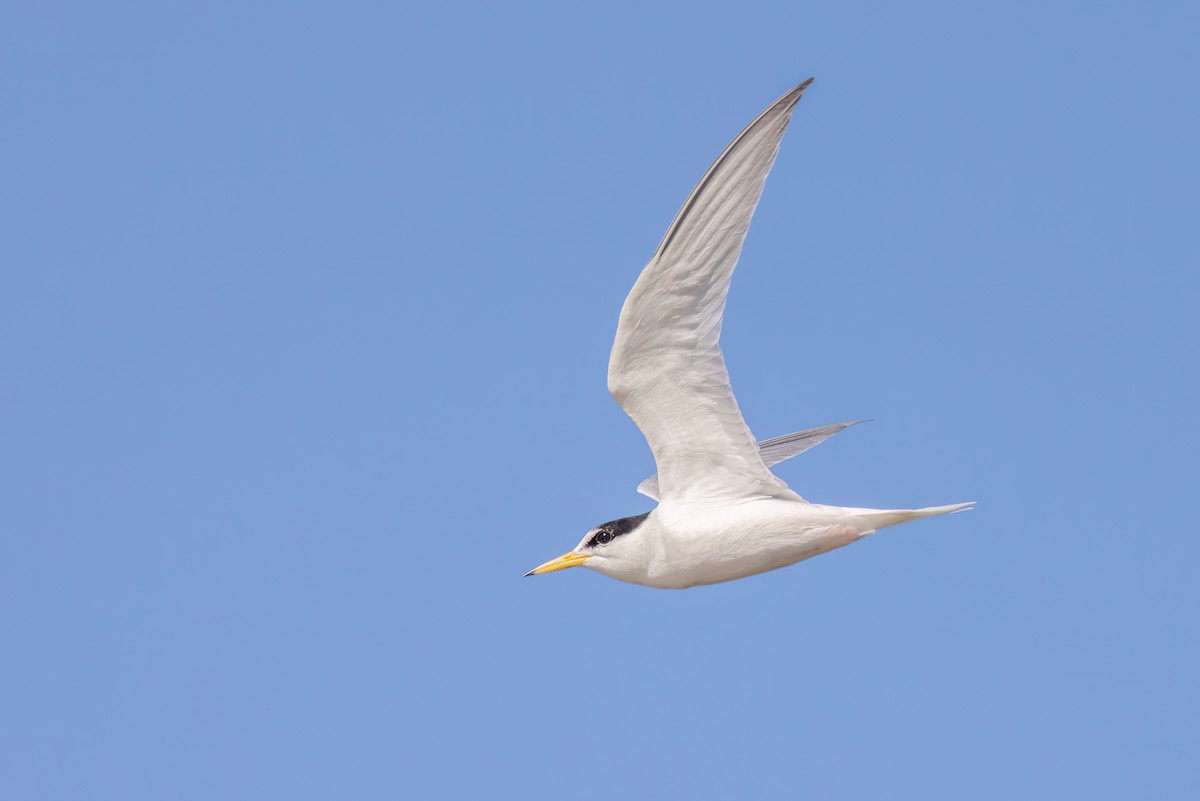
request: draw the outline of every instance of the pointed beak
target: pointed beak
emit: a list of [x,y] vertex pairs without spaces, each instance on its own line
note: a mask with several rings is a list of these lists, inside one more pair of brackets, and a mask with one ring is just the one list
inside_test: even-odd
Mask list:
[[555,559],[549,561],[537,567],[525,574],[526,577],[532,575],[546,573],[582,565],[586,560],[590,558],[590,554],[584,554],[574,551],[565,554]]

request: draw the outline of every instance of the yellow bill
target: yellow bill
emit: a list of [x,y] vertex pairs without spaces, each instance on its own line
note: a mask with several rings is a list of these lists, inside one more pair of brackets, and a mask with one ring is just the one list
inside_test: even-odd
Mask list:
[[591,555],[572,551],[545,563],[537,567],[525,574],[525,576],[546,573],[578,566],[584,563]]

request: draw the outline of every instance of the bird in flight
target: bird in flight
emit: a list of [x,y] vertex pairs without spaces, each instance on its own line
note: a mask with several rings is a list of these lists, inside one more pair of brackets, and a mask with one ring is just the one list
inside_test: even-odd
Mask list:
[[608,390],[641,430],[651,449],[659,472],[639,485],[638,491],[659,502],[653,511],[593,527],[573,550],[528,572],[530,576],[582,565],[618,580],[661,588],[683,588],[729,581],[780,568],[852,543],[884,527],[967,509],[972,503],[904,510],[838,507],[807,502],[769,470],[772,465],[796,455],[854,423],[834,424],[756,443],[734,398],[719,341],[727,291],[753,214],[796,104],[812,78],[781,96],[746,127],[718,157],[684,203],[623,305],[609,364]]

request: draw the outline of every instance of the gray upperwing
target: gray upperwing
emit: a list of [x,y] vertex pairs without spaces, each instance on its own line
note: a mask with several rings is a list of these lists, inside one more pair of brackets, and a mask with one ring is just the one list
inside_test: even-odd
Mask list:
[[[866,421],[858,420],[822,426],[774,438],[757,443],[759,453],[764,463],[768,468],[802,453],[848,427]],[[655,500],[659,499],[657,473],[642,482],[637,488],[638,492]]]
[[769,467],[802,453],[848,427],[867,420],[857,420],[823,426],[763,441],[758,443],[759,452],[765,464]]

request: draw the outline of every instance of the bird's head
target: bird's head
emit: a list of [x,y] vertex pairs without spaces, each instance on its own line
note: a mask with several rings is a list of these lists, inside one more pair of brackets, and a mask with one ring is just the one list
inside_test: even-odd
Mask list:
[[583,565],[607,575],[618,575],[634,568],[643,561],[641,556],[646,545],[645,538],[639,536],[639,530],[651,513],[647,513],[604,523],[589,530],[575,549],[528,572],[526,576],[550,572]]

